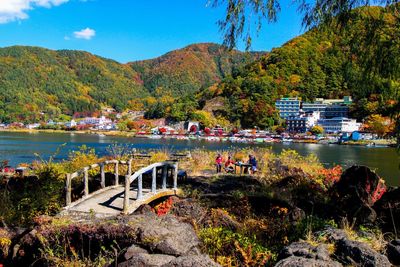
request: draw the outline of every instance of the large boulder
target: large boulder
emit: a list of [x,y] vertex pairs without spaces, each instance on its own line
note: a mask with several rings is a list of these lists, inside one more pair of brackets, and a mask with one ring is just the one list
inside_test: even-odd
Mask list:
[[197,225],[202,225],[204,224],[206,219],[207,219],[207,209],[201,206],[198,201],[197,201],[193,199],[180,199],[174,196],[173,200],[173,204],[171,209],[171,213],[175,215],[179,220],[186,222],[190,222],[195,221]]
[[136,254],[128,260],[122,263],[118,264],[118,267],[124,267],[143,266],[153,266],[155,267],[164,266],[176,258],[174,256],[159,254],[137,253],[139,254]]
[[337,243],[339,240],[346,239],[349,237],[343,229],[339,229],[332,227],[329,226],[324,229],[324,230],[316,232],[315,235],[316,236],[321,236],[325,237],[328,242],[333,243]]
[[361,266],[369,267],[373,267],[378,266],[383,267],[387,266],[388,267],[392,266],[389,261],[387,257],[381,254],[374,250],[364,243],[356,241],[345,239],[340,239],[336,244],[336,250],[335,254],[346,264],[355,264]]
[[134,244],[130,246],[124,254],[124,259],[127,260],[128,260],[139,254],[148,254],[148,251],[145,249],[140,247],[135,244]]
[[203,255],[200,255],[196,256],[182,256],[174,259],[168,263],[163,266],[164,267],[216,267],[220,266],[220,265],[211,260],[208,256]]
[[283,249],[280,253],[278,257],[278,263],[275,265],[280,267],[289,266],[337,266],[342,266],[340,263],[336,262],[331,259],[328,251],[325,245],[314,246],[306,242],[294,242],[288,246]]
[[371,207],[382,195],[385,191],[386,187],[378,175],[365,166],[352,166],[343,173],[340,180],[332,187],[331,191],[333,200],[337,207],[338,213],[342,212],[341,216],[351,219],[355,218],[357,223],[369,223],[375,221],[376,217],[376,212]]
[[295,242],[285,247],[280,253],[278,257],[278,260],[287,258],[291,256],[294,256],[308,258],[313,258],[315,259],[328,261],[330,260],[329,253],[325,246],[321,245],[316,247],[306,242]]
[[154,215],[146,214],[133,216],[131,222],[137,234],[137,241],[140,246],[147,249],[150,252],[176,256],[181,256],[191,254],[198,254],[198,247],[200,242],[193,228],[190,224],[181,222],[171,215],[167,215],[162,217],[158,217]]
[[290,257],[282,260],[278,262],[275,266],[276,267],[334,267],[343,266],[339,263],[335,262],[328,262],[326,261],[307,258],[301,257],[292,256]]

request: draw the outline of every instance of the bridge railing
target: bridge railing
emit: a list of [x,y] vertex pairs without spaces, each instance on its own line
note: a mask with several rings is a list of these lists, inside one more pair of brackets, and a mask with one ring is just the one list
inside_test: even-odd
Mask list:
[[101,189],[104,189],[106,186],[106,174],[105,170],[106,166],[110,165],[114,165],[115,186],[119,185],[119,165],[127,165],[128,169],[127,171],[128,175],[132,174],[132,163],[133,159],[129,159],[128,161],[116,160],[108,160],[98,163],[87,166],[73,173],[66,174],[66,206],[71,205],[72,201],[72,181],[78,178],[83,175],[84,193],[84,198],[89,197],[89,171],[96,168],[100,168],[100,176],[101,182],[100,180]]
[[139,200],[143,198],[143,174],[150,172],[152,175],[151,192],[155,194],[157,190],[157,169],[161,168],[162,172],[162,184],[161,186],[162,190],[167,189],[167,181],[169,169],[173,170],[172,178],[173,177],[173,189],[177,190],[178,170],[178,162],[172,161],[167,161],[165,162],[155,163],[139,170],[134,173],[135,174],[125,176],[125,186],[123,208],[123,213],[126,214],[129,212],[129,195],[131,183],[137,180],[137,195],[136,200]]

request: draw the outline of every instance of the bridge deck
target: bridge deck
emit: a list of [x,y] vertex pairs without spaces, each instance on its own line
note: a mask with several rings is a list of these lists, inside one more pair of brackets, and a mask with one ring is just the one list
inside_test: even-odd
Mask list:
[[[61,214],[69,214],[94,213],[103,216],[113,216],[121,214],[131,214],[143,204],[147,204],[161,197],[179,194],[180,189],[177,189],[178,171],[178,167],[177,162],[169,161],[154,163],[148,166],[132,172],[132,160],[126,161],[111,160],[84,167],[83,169],[71,174],[66,175],[66,206]],[[100,167],[102,189],[93,192],[89,192],[89,170]],[[84,197],[72,202],[72,180],[79,177],[83,175]],[[115,186],[105,187],[105,166],[108,164],[115,164]],[[118,168],[119,164],[128,164],[128,171],[123,185],[118,183],[119,173]],[[137,200],[138,190],[139,190],[141,198]],[[161,179],[158,185],[156,179]],[[142,179],[146,179],[145,183]],[[143,188],[143,186],[151,188]]]
[[[67,212],[71,212],[75,213],[78,212],[89,213],[93,211],[98,214],[108,215],[112,216],[114,215],[118,215],[122,212],[123,208],[124,194],[125,190],[123,186],[118,187],[110,188],[106,190],[99,194],[93,195],[70,207],[69,207]],[[143,189],[143,195],[142,199],[138,200],[136,199],[137,195],[137,189],[132,188],[129,192],[129,197],[131,205],[130,204],[129,213],[131,213],[144,204],[147,204],[156,199],[164,196],[173,195],[177,194],[177,190],[166,189],[162,190],[157,188],[156,194],[152,193],[150,189]]]

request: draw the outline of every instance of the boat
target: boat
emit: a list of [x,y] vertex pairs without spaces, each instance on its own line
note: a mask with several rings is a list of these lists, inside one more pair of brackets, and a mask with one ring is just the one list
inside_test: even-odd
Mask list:
[[148,136],[147,137],[147,138],[152,139],[160,139],[163,137],[159,135],[150,135]]

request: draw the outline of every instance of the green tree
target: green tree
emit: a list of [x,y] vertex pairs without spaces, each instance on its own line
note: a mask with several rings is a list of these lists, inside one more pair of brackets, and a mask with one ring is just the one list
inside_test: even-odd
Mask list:
[[[219,26],[224,38],[224,44],[231,48],[236,47],[238,39],[242,39],[246,44],[249,49],[252,41],[252,33],[260,31],[264,22],[276,22],[278,15],[281,10],[281,1],[277,0],[208,0],[212,6],[216,7],[221,5],[225,7],[225,17],[218,22]],[[397,4],[399,0],[380,0],[376,1],[368,0],[343,0],[318,0],[313,2],[302,0],[296,0],[291,3],[297,5],[299,11],[303,16],[303,25],[307,27],[311,27],[320,25],[324,23],[331,23],[335,17],[340,24],[344,25],[350,21],[352,16],[351,10],[364,6],[365,7],[379,4],[385,6],[391,6],[396,9],[398,8]],[[256,25],[256,31],[252,28]]]

